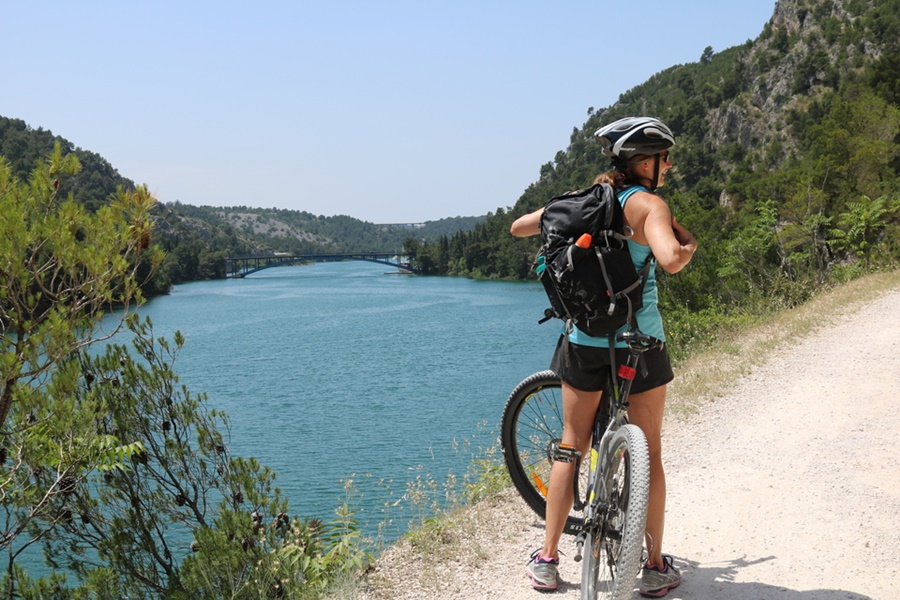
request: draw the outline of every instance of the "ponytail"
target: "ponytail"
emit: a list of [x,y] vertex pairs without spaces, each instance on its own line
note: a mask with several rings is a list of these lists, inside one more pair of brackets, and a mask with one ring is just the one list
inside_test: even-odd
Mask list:
[[625,187],[627,177],[625,173],[617,169],[615,169],[598,175],[593,182],[594,185],[602,183],[608,183],[615,191]]
[[606,183],[610,185],[614,190],[618,191],[629,185],[637,183],[637,178],[632,172],[631,168],[651,158],[651,156],[642,154],[633,156],[627,161],[618,162],[614,160],[614,169],[601,174],[596,177],[593,184]]

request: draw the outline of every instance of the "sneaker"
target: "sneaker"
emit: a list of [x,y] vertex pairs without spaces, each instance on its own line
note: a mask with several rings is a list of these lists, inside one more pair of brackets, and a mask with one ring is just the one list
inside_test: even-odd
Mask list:
[[674,566],[672,557],[668,555],[663,555],[664,565],[662,568],[653,566],[649,566],[645,563],[641,572],[641,580],[639,588],[639,593],[644,596],[653,597],[662,597],[666,595],[668,591],[679,586],[682,580],[680,573]]
[[527,573],[531,581],[533,588],[537,590],[548,591],[556,590],[558,586],[558,571],[559,559],[546,559],[540,556],[540,550],[536,550],[532,555],[527,568]]

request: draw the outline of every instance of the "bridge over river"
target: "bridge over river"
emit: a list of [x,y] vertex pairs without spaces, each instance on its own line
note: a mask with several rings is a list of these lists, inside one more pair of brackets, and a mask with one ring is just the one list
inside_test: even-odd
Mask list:
[[410,274],[414,272],[409,266],[404,257],[394,252],[364,252],[360,253],[338,253],[294,254],[278,254],[243,256],[226,258],[226,278],[242,278],[253,273],[269,268],[312,262],[324,262],[354,260],[361,260],[385,265],[396,268],[398,273]]

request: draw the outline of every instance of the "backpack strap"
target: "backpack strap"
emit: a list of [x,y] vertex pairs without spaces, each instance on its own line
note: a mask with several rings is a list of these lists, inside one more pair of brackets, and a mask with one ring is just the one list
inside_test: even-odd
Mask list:
[[616,354],[615,349],[616,335],[614,331],[608,335],[609,361],[609,367],[610,371],[609,376],[609,390],[613,396],[606,399],[610,407],[615,406],[611,403],[618,400],[619,397],[617,373]]
[[[650,192],[645,186],[639,185],[631,185],[619,190],[616,195],[622,205],[623,209],[628,199],[636,192]],[[640,279],[640,285],[642,289],[649,277],[650,271],[655,260],[652,251],[644,265],[638,272]],[[625,291],[630,292],[633,287]]]

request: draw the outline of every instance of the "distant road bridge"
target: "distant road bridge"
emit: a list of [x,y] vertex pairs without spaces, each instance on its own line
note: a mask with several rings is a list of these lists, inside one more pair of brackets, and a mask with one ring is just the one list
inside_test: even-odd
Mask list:
[[226,258],[226,278],[242,278],[267,268],[294,265],[299,263],[318,262],[327,262],[351,260],[359,260],[382,264],[395,268],[401,273],[413,273],[408,264],[398,253],[378,252],[363,252],[357,253],[280,254],[246,256]]

